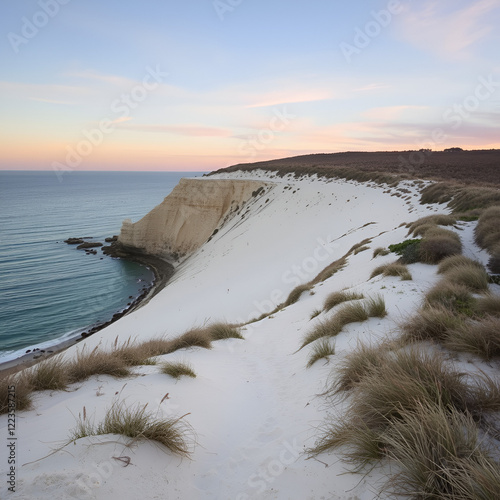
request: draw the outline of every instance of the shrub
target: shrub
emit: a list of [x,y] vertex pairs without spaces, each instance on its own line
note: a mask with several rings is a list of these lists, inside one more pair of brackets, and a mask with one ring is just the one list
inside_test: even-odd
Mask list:
[[36,391],[51,390],[63,390],[67,388],[68,382],[68,376],[67,363],[63,361],[61,357],[57,356],[41,362],[37,364],[32,368],[27,369],[23,375],[28,379],[28,382],[32,389]]
[[459,267],[463,267],[464,265],[471,266],[475,266],[481,269],[484,269],[484,266],[479,262],[471,259],[462,255],[453,255],[442,260],[439,264],[437,273],[443,274],[454,268]]
[[380,255],[380,256],[384,256],[389,254],[390,252],[389,250],[381,247],[379,247],[375,249],[373,253],[373,258],[374,258]]
[[452,310],[442,306],[429,306],[420,310],[403,324],[401,326],[403,333],[402,342],[416,342],[429,340],[433,340],[438,342],[442,342],[446,339],[449,332],[461,326],[463,322]]
[[489,284],[489,277],[485,270],[474,265],[467,265],[458,267],[448,270],[445,275],[447,280],[453,283],[465,286],[471,291],[480,292],[487,291]]
[[[15,411],[21,411],[30,409],[32,405],[32,393],[33,389],[28,378],[23,372],[13,375],[4,376],[0,378],[0,415],[7,413],[13,408],[12,405],[15,399]],[[12,394],[15,394],[14,400]],[[11,406],[9,409],[9,402]]]
[[298,301],[303,293],[310,290],[313,286],[309,284],[304,284],[298,286],[291,291],[286,300],[284,303],[285,308],[286,307],[295,303]]
[[85,436],[113,434],[123,435],[134,440],[152,440],[163,445],[173,453],[185,457],[190,455],[185,435],[188,425],[181,423],[181,419],[158,419],[152,414],[146,413],[146,405],[127,408],[122,404],[115,403],[106,413],[104,420],[96,426],[81,418],[70,438],[71,442]]
[[408,269],[405,265],[395,262],[394,263],[383,265],[376,268],[372,271],[370,278],[371,279],[376,276],[381,274],[385,277],[390,276],[399,276],[403,280],[411,280],[412,276]]
[[244,339],[239,330],[235,327],[226,323],[215,323],[207,327],[211,338],[214,341],[228,339],[232,338],[239,339]]
[[470,353],[481,357],[487,360],[500,356],[500,317],[487,317],[479,321],[469,322],[450,332],[446,342],[446,346],[454,350]]
[[420,242],[420,239],[409,239],[397,244],[395,244],[389,245],[389,249],[390,251],[399,255],[402,255],[404,252],[408,247]]
[[362,293],[352,292],[341,291],[339,292],[334,292],[329,295],[328,296],[325,301],[323,309],[325,311],[329,311],[337,305],[344,302],[355,300],[363,299],[364,297]]
[[335,354],[335,348],[328,338],[322,338],[319,342],[314,345],[312,350],[311,355],[307,364],[307,369],[313,366],[315,362],[319,360],[324,358],[328,360],[328,356]]
[[468,287],[445,280],[442,280],[429,291],[427,293],[424,308],[439,306],[442,306],[457,314],[463,314],[469,316],[475,315],[475,303],[476,301],[470,292]]
[[419,253],[421,261],[428,264],[436,264],[445,258],[454,255],[460,254],[462,251],[462,246],[461,242],[457,241],[455,237],[451,237],[445,234],[441,235],[435,233],[431,236],[429,231],[420,243]]
[[102,352],[98,350],[98,345],[91,351],[87,351],[85,347],[77,352],[76,358],[68,364],[68,378],[70,382],[79,382],[85,380],[94,375],[109,375],[115,377],[125,377],[131,374],[124,360],[111,352]]
[[162,364],[161,368],[161,372],[174,378],[178,379],[182,376],[188,376],[196,379],[196,374],[188,363],[182,362],[167,362]]

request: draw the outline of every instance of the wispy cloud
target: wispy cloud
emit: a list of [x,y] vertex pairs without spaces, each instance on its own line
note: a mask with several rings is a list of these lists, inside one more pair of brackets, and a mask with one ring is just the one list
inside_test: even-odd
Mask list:
[[495,22],[490,21],[492,12],[500,10],[500,0],[477,0],[470,2],[464,7],[457,7],[457,0],[427,0],[417,4],[413,2],[407,6],[405,15],[401,16],[402,23],[400,27],[401,36],[418,47],[438,53],[442,56],[455,59],[470,56],[474,45],[483,40],[496,28]]

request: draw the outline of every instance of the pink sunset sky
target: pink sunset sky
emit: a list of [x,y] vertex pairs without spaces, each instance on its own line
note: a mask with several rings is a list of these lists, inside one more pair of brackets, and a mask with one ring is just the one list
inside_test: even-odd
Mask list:
[[1,127],[0,169],[139,170],[206,171],[234,164],[319,152],[403,150],[427,147],[437,150],[455,146],[471,149],[500,148],[500,31],[500,0],[454,0],[325,2],[245,0],[196,0],[188,2],[140,2],[57,0],[7,1],[0,23],[2,35],[0,79]]

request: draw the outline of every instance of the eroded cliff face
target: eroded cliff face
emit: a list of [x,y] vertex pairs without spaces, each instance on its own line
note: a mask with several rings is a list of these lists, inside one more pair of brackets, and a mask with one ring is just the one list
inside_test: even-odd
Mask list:
[[136,223],[124,220],[118,240],[118,244],[128,251],[153,255],[169,260],[174,260],[178,257],[185,256],[193,252],[209,239],[214,232],[230,214],[234,213],[250,200],[260,194],[271,185],[263,182],[242,180],[182,179],[179,183],[163,202]]

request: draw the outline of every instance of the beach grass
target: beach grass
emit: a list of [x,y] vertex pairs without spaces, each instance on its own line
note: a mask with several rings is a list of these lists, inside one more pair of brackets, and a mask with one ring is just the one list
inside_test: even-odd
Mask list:
[[190,364],[186,362],[166,362],[161,365],[161,372],[174,378],[178,379],[183,376],[187,376],[192,378],[196,378],[196,374]]

